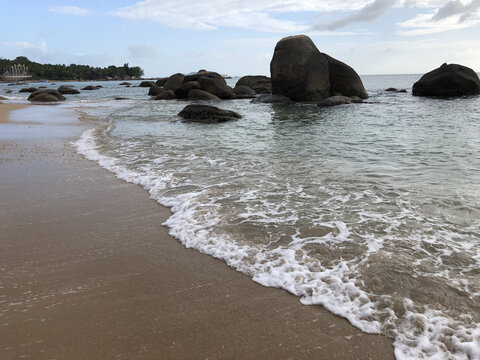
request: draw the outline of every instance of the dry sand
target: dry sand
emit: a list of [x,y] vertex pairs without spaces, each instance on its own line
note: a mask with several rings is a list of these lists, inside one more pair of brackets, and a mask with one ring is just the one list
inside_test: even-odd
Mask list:
[[[88,126],[79,123],[63,110],[62,132],[41,114],[46,107],[34,107],[16,111],[17,118],[44,124],[29,127],[43,135],[35,136],[22,130],[25,124],[0,124],[0,230],[0,359],[259,359],[394,359],[391,340],[381,336],[362,333],[346,321],[317,306],[302,306],[297,297],[278,289],[261,287],[248,277],[233,270],[220,261],[184,247],[168,235],[168,230],[161,225],[171,212],[149,198],[147,192],[138,186],[126,183],[75,153],[70,141],[78,137]],[[1,104],[0,109],[1,118],[16,106]]]

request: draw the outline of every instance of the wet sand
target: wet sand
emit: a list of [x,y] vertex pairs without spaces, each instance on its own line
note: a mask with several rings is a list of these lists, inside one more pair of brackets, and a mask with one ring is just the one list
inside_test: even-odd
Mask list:
[[[68,110],[59,110],[54,121],[51,106],[31,107],[13,112],[9,122],[0,124],[0,295],[0,359],[232,359],[394,359],[392,341],[384,337],[362,333],[346,321],[317,306],[302,306],[296,297],[282,290],[262,287],[218,260],[182,246],[179,242],[168,235],[168,229],[161,225],[170,214],[169,210],[154,202],[141,187],[126,183],[77,154],[70,143],[92,124],[79,123]],[[0,104],[1,119],[12,109],[11,105]]]

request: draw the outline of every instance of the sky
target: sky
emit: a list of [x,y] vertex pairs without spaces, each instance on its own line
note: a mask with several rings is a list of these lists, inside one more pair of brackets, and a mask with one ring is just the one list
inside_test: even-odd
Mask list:
[[480,0],[142,0],[87,0],[79,1],[57,0],[25,0],[21,1],[2,1],[2,19],[0,25],[0,57],[10,59],[23,55],[39,63],[68,64],[74,63],[102,67],[112,65],[121,66],[125,63],[145,69],[145,77],[160,77],[206,69],[233,76],[254,75],[269,75],[269,66],[276,43],[285,36],[304,34],[310,36],[319,50],[350,65],[361,75],[376,74],[421,74],[438,67],[443,63],[459,63],[480,72]]

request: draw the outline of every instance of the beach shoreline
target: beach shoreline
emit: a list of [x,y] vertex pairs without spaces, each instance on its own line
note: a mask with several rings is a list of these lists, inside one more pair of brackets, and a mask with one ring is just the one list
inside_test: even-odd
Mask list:
[[301,305],[298,298],[282,290],[263,287],[219,260],[182,246],[162,224],[170,215],[170,210],[149,199],[148,192],[139,186],[127,183],[75,152],[72,142],[95,123],[79,123],[74,112],[49,106],[33,106],[14,104],[0,104],[0,117],[3,134],[0,138],[0,229],[1,284],[0,313],[0,358],[69,359],[123,358],[128,359],[247,359],[251,358],[294,359],[394,359],[392,341],[384,336],[366,334],[321,307]]

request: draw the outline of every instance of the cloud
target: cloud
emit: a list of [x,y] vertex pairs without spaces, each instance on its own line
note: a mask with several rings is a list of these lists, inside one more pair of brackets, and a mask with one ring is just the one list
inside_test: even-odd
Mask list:
[[132,58],[153,59],[158,58],[160,54],[158,48],[153,45],[143,44],[141,45],[135,45],[129,46],[128,50],[130,55]]
[[437,21],[445,19],[456,15],[460,15],[459,22],[463,22],[474,15],[476,11],[480,8],[480,0],[473,0],[468,4],[464,4],[458,0],[454,0],[446,3],[443,7],[439,8],[435,15],[432,18],[433,21]]
[[56,6],[58,7],[53,7],[49,8],[49,11],[62,14],[74,15],[81,16],[85,16],[89,14],[89,10],[88,9],[82,8],[75,6]]
[[311,12],[352,11],[361,9],[365,4],[366,0],[324,0],[320,1],[314,0],[245,0],[241,1],[205,0],[193,4],[191,0],[144,0],[133,5],[117,9],[113,14],[117,16],[131,20],[144,21],[154,21],[170,27],[200,30],[215,30],[222,27],[233,27],[258,31],[282,33],[295,33],[307,31],[311,26],[305,22],[289,20],[279,14],[290,13]]
[[366,5],[362,8],[356,12],[350,14],[340,19],[327,24],[320,23],[312,27],[317,30],[335,30],[346,26],[353,23],[364,22],[374,20],[382,15],[393,6],[395,5],[396,0],[374,0],[373,2]]

